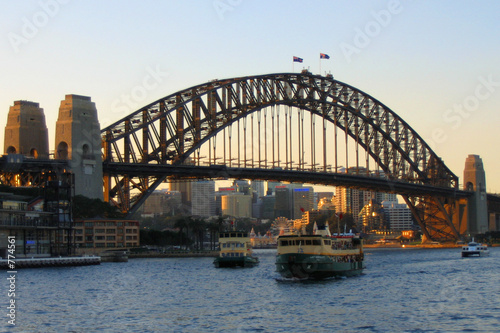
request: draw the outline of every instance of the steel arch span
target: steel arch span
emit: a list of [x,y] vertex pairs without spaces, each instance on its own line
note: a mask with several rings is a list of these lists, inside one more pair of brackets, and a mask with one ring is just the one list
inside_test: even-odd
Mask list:
[[[314,182],[332,185],[340,185],[335,176],[341,173],[367,177],[366,185],[357,187],[371,189],[370,180],[382,173],[392,192],[402,194],[429,239],[457,238],[458,234],[451,220],[450,211],[454,209],[454,201],[447,198],[457,196],[458,179],[429,146],[402,118],[375,98],[354,87],[336,80],[331,76],[323,77],[304,71],[300,73],[267,74],[211,81],[174,93],[145,106],[102,130],[105,200],[115,203],[123,212],[134,212],[152,191],[169,178],[239,178],[237,170],[258,170],[262,180],[262,170],[282,170],[300,172],[305,176],[314,173],[320,173],[322,178]],[[425,191],[399,189],[399,183],[428,187]],[[178,173],[175,167],[190,167],[192,172]],[[233,170],[231,174],[219,171],[221,165]],[[428,188],[447,190],[445,195],[433,191]],[[204,167],[208,167],[208,173],[196,173]],[[247,172],[241,172],[245,177],[252,178]]]

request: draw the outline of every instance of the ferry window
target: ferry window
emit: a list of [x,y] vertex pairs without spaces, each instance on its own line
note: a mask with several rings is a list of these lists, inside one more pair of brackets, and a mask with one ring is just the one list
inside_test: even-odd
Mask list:
[[317,239],[316,239],[312,240],[312,242],[313,244],[311,245],[321,245],[321,240]]
[[231,232],[230,237],[236,237],[236,233],[232,233]]
[[329,240],[324,240],[324,244],[327,245],[331,245],[331,241]]
[[305,240],[305,245],[312,245],[312,240]]
[[281,242],[281,246],[288,246],[288,241],[286,241],[282,240]]

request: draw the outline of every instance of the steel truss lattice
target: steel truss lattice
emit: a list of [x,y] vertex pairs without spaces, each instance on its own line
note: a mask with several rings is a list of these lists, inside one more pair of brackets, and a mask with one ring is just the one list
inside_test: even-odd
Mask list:
[[[356,167],[367,172],[376,167],[382,170],[387,179],[439,188],[458,189],[458,179],[415,131],[400,117],[381,102],[360,90],[333,78],[314,75],[306,71],[302,73],[273,74],[216,80],[189,88],[164,97],[136,111],[102,130],[104,171],[104,187],[105,199],[115,203],[125,212],[134,212],[152,191],[168,178],[168,174],[162,173],[145,175],[128,171],[120,172],[120,165],[136,165],[138,172],[142,165],[174,166],[189,163],[193,165],[219,165],[290,170],[329,173],[338,173],[336,140],[334,149],[330,149],[326,131],[327,123],[334,126],[336,139],[337,129],[345,134],[345,141],[354,142]],[[254,135],[263,141],[279,141],[256,152],[247,142],[255,143]],[[216,155],[216,135],[223,135],[224,155],[219,161]],[[431,214],[426,214],[420,223],[426,229],[435,227],[430,221]],[[421,197],[405,193],[409,203],[422,202]],[[304,111],[311,114],[310,129],[304,127]],[[286,136],[276,131],[278,123],[285,124]],[[316,119],[322,120],[323,132],[317,139],[317,134],[307,134],[321,131]],[[335,154],[334,168],[327,160],[327,154]],[[200,156],[201,149],[208,146],[208,156]],[[418,214],[417,204],[412,204],[413,214]],[[322,151],[316,151],[315,144],[322,147]],[[295,131],[292,137],[292,120]],[[348,159],[346,147],[346,164]],[[275,158],[275,148],[278,152]]]

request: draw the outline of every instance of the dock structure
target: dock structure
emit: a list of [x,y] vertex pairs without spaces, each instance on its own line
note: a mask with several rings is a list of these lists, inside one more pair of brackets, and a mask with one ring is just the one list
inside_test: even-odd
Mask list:
[[[0,259],[0,269],[9,269],[30,268],[51,267],[74,266],[100,265],[102,259],[98,256],[89,256],[85,257],[62,257],[40,258],[31,258],[15,259],[15,264],[12,263],[13,262],[6,259]],[[14,266],[9,266],[11,264]]]

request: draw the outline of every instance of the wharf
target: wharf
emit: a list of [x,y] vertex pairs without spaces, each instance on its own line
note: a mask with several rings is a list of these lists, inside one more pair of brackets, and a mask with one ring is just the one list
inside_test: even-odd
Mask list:
[[9,260],[5,259],[0,259],[0,269],[9,269],[28,268],[51,267],[74,266],[99,265],[101,262],[101,258],[97,256],[86,256],[84,257],[60,257],[38,258],[17,258],[14,260],[10,260],[10,262],[13,266],[9,267]]
[[132,253],[129,254],[129,259],[138,258],[163,258],[186,257],[216,257],[219,255],[219,251],[170,251],[164,253],[154,252]]

